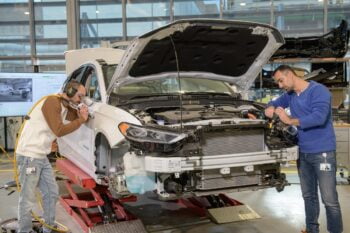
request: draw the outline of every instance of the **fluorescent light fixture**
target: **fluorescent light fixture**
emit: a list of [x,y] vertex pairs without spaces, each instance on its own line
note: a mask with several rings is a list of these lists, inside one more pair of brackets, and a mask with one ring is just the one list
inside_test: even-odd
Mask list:
[[240,6],[246,6],[246,4],[247,3],[244,2],[240,3]]
[[100,13],[99,10],[96,10],[96,14],[99,14]]
[[318,2],[323,2],[323,0],[318,0]]
[[27,11],[23,13],[26,15],[28,15],[31,14]]

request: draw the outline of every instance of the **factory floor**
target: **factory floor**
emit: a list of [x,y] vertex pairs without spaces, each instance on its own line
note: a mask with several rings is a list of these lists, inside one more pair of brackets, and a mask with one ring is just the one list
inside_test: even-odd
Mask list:
[[[274,188],[256,191],[248,191],[232,193],[228,193],[229,196],[251,207],[262,218],[256,219],[224,224],[216,224],[207,218],[201,218],[173,203],[159,201],[150,193],[138,197],[138,203],[128,204],[128,210],[137,215],[143,222],[148,232],[181,233],[289,233],[298,233],[305,227],[304,222],[304,206],[301,194],[299,181],[294,165],[284,170],[291,185],[286,187],[284,191],[279,194]],[[350,233],[350,210],[349,206],[350,200],[350,186],[347,181],[339,176],[337,189],[342,210],[344,226],[344,233]],[[18,192],[9,195],[9,190],[0,189],[0,222],[7,219],[16,217],[17,213]],[[59,203],[57,203],[57,221],[67,226],[72,233],[78,233],[83,232],[79,226],[65,211]],[[13,180],[12,163],[7,160],[7,158],[0,154],[0,186],[9,181]],[[325,212],[322,206],[319,220],[320,224],[321,233],[327,233]],[[62,184],[60,182],[60,191],[62,194],[66,192]]]

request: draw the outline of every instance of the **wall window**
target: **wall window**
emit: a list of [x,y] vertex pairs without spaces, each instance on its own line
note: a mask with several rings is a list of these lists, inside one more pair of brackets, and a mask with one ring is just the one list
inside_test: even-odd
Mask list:
[[[102,41],[117,42],[125,39],[129,40],[170,23],[171,18],[175,20],[189,18],[218,18],[258,22],[269,24],[279,29],[285,37],[315,36],[324,34],[324,30],[329,31],[338,26],[342,19],[350,21],[350,0],[328,0],[327,22],[324,26],[324,0],[211,0],[97,0],[77,0],[78,4],[77,15],[78,19],[76,23],[80,35],[78,39],[81,48],[100,47]],[[64,71],[63,53],[68,49],[67,25],[67,1],[61,0],[0,0],[0,56],[7,58],[0,61],[0,72],[27,72],[33,72],[33,65],[39,65],[39,71]],[[34,29],[30,29],[30,4],[33,4],[34,12]],[[31,49],[31,32],[35,32],[34,37],[35,50]],[[126,19],[123,21],[123,10],[125,9]],[[69,40],[74,48],[75,40]],[[123,32],[123,22],[127,24]],[[123,1],[126,5],[122,6]]]
[[84,1],[80,1],[80,30],[81,48],[100,47],[100,41],[105,40],[113,42],[116,41],[121,40],[123,35],[122,28],[122,8],[121,1],[117,0],[113,1],[112,0],[96,1],[82,0]]
[[65,73],[65,60],[61,59],[53,60],[47,60],[49,59],[41,60],[40,59],[38,60],[39,72],[44,72],[51,73],[49,72],[56,73]]
[[67,50],[67,32],[66,9],[66,1],[60,0],[51,1],[49,0],[35,0],[34,3],[35,28],[36,50],[37,55],[56,54],[63,54],[63,52]]
[[7,56],[26,55],[30,55],[30,40],[29,17],[29,13],[27,1],[0,1],[0,56]]
[[3,61],[0,61],[0,72],[11,72],[9,73],[16,72],[22,72],[26,73],[33,72],[33,68],[31,65],[31,60],[7,60]]
[[349,24],[350,16],[350,0],[328,0],[328,30],[330,30],[333,28],[338,27],[342,19],[347,20]]
[[191,0],[193,1],[185,0],[174,0],[174,19],[195,18],[219,18],[220,16],[220,0],[207,0],[203,1]]
[[223,19],[230,19],[247,21],[251,21],[269,24],[271,23],[271,1],[257,1],[235,0],[223,0]]
[[280,30],[284,36],[289,37],[311,36],[318,35],[322,35],[324,31],[324,5],[323,1],[315,0],[300,1],[290,0],[282,0],[280,1],[274,1],[274,26]]
[[132,1],[128,1],[126,6],[127,28],[127,39],[129,40],[137,36],[141,35],[154,29],[158,28],[167,24],[170,22],[170,6],[169,1],[154,1],[144,0],[142,1],[136,1],[136,3],[132,3]]

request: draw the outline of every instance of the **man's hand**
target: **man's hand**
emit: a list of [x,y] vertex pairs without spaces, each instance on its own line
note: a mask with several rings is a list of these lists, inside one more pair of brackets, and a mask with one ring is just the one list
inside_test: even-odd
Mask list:
[[290,125],[291,123],[291,118],[290,118],[282,107],[278,107],[275,111],[275,112],[279,117],[280,120],[284,123]]
[[51,152],[58,152],[58,145],[56,140],[54,140],[51,145]]
[[79,117],[83,118],[85,122],[88,120],[88,113],[89,115],[88,111],[88,107],[86,105],[82,105],[79,109],[78,114]]
[[271,106],[269,106],[269,107],[265,109],[265,116],[269,117],[267,118],[272,118],[275,111],[275,107]]

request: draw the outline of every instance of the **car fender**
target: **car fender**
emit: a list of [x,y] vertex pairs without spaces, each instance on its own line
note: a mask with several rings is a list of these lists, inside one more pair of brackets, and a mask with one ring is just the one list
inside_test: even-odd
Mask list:
[[124,140],[124,136],[120,132],[118,127],[120,123],[124,122],[133,123],[131,124],[141,125],[141,123],[138,119],[128,112],[120,108],[105,104],[100,104],[96,110],[95,108],[94,115],[94,120],[93,118],[94,124],[95,137],[100,133],[104,135],[108,141],[110,146],[113,147],[117,145]]

